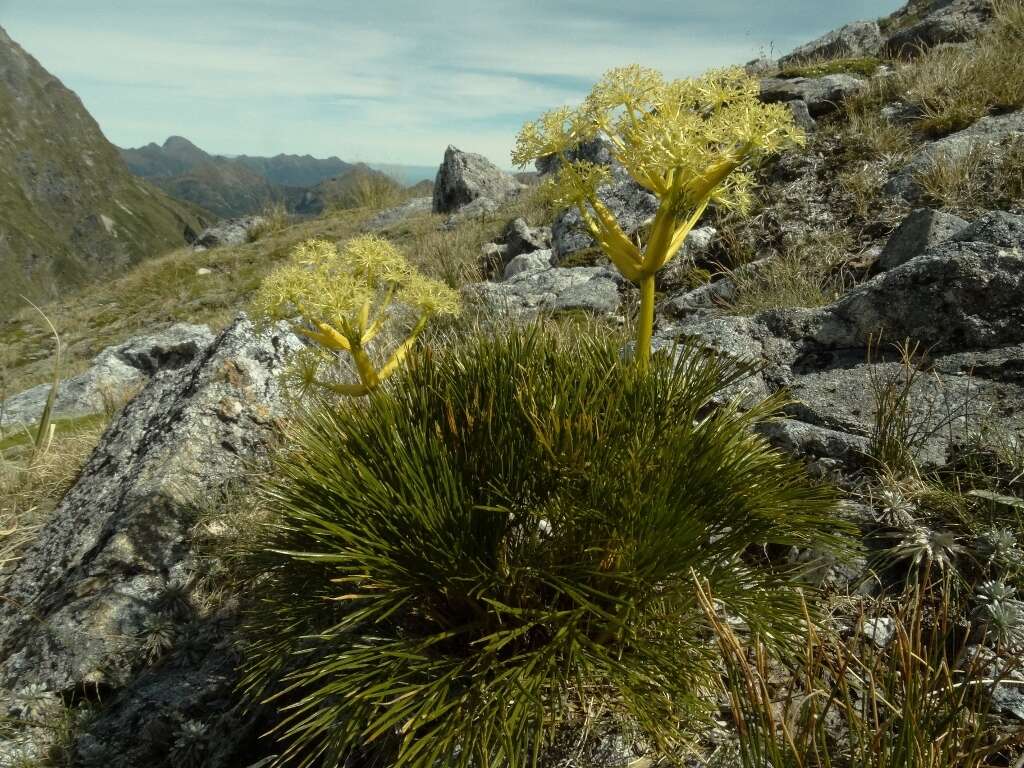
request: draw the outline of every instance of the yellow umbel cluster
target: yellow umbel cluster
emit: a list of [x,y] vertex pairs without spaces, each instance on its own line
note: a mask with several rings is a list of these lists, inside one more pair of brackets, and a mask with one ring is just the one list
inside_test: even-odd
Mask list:
[[[367,394],[399,367],[432,315],[457,315],[460,308],[457,293],[442,283],[425,277],[412,267],[398,248],[388,241],[375,235],[366,235],[351,240],[340,249],[333,243],[322,240],[308,240],[296,246],[288,262],[274,272],[263,282],[254,303],[258,311],[274,319],[292,319],[295,331],[316,342],[320,350],[330,355],[349,354],[361,379],[358,384],[337,383],[317,378],[315,369],[307,374],[308,379],[337,393],[355,396]],[[385,327],[391,310],[396,305],[407,307],[417,315],[409,335],[398,345],[380,368],[374,366],[367,348]]]
[[[655,275],[682,247],[684,240],[710,203],[743,210],[749,203],[753,163],[805,139],[785,105],[765,105],[758,100],[759,82],[739,68],[713,71],[699,78],[667,81],[656,71],[635,66],[610,70],[578,109],[561,107],[522,127],[512,159],[520,167],[536,159],[554,156],[561,160],[554,182],[558,202],[577,208],[587,230],[624,276],[640,285],[641,299],[636,355],[640,367],[647,367],[653,323]],[[643,242],[627,235],[597,193],[600,186],[610,180],[609,168],[581,160],[569,160],[569,151],[584,142],[598,138],[608,141],[614,158],[637,182],[659,198],[659,207]]]

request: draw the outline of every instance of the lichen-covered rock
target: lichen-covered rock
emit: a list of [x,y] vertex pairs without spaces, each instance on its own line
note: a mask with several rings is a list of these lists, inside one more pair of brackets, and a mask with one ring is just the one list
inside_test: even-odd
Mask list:
[[992,15],[992,5],[990,0],[931,0],[931,3],[917,3],[918,7],[925,5],[924,14],[916,18],[910,17],[912,2],[893,17],[898,26],[886,39],[884,49],[885,55],[899,57],[913,57],[923,50],[940,44],[964,42],[976,38]]
[[1024,251],[1024,216],[1012,214],[1004,211],[991,211],[983,214],[974,222],[959,231],[950,239],[961,242],[983,242],[1006,248],[1015,248]]
[[927,248],[952,238],[967,227],[968,223],[956,215],[931,209],[923,208],[914,210],[908,215],[889,239],[883,249],[878,261],[879,269],[886,270],[894,268],[922,254]]
[[965,129],[924,145],[916,151],[907,163],[885,186],[885,191],[890,195],[912,201],[919,197],[921,189],[916,176],[938,160],[955,161],[964,157],[977,148],[995,145],[1010,137],[1024,135],[1024,109],[1015,112],[984,117]]
[[[213,335],[206,326],[178,323],[162,331],[133,338],[121,344],[105,349],[95,357],[89,369],[60,383],[54,409],[55,418],[75,418],[102,412],[108,403],[117,401],[160,370],[179,368],[192,360],[213,341]],[[0,406],[0,428],[20,424],[30,426],[39,422],[52,385],[42,384],[11,397]]]
[[256,228],[264,224],[266,220],[260,216],[249,216],[222,221],[200,232],[193,244],[194,249],[201,250],[219,247],[244,244],[248,241],[250,233]]
[[250,461],[266,452],[283,408],[277,377],[287,355],[301,344],[291,333],[279,328],[259,333],[241,316],[188,366],[158,373],[106,432],[72,488],[21,559],[5,577],[5,600],[0,603],[0,695],[33,684],[60,695],[121,688],[146,661],[145,637],[156,617],[174,621],[177,615],[168,601],[187,584],[193,564],[189,546],[190,530],[198,514],[230,484],[247,476]]
[[619,287],[624,281],[616,271],[603,267],[591,267],[569,268],[551,267],[545,269],[521,272],[500,283],[477,283],[464,287],[467,296],[481,302],[494,311],[514,316],[528,316],[543,312],[558,312],[580,310],[601,314],[611,314],[617,312],[621,303]]
[[811,60],[846,58],[875,57],[880,53],[884,43],[877,21],[856,21],[845,25],[795,49],[789,54],[779,59],[779,65],[784,67]]
[[912,338],[935,351],[958,351],[966,349],[985,349],[1024,341],[1024,324],[1020,322],[1021,298],[1024,294],[1024,256],[1020,249],[1008,249],[984,242],[945,242],[929,248],[924,254],[878,276],[848,293],[834,304],[820,310],[794,311],[788,315],[793,327],[822,348],[863,347],[870,336],[892,339]]
[[848,74],[839,73],[812,78],[801,77],[791,78],[762,78],[760,85],[760,99],[766,103],[788,102],[798,100],[804,101],[811,117],[816,118],[836,110],[847,97],[863,89],[866,84],[864,80]]
[[433,191],[432,206],[434,213],[454,213],[476,200],[483,198],[498,204],[517,194],[524,186],[509,174],[503,171],[481,155],[462,151],[449,145],[437,174]]

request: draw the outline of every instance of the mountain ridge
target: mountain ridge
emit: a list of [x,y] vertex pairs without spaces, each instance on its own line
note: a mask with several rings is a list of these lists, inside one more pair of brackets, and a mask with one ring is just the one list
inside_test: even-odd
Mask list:
[[6,277],[0,286],[0,314],[23,303],[19,296],[40,300],[49,299],[105,273],[184,244],[210,221],[210,214],[194,205],[176,200],[132,174],[77,95],[41,65],[0,27],[0,166],[6,170],[0,177],[0,272]]

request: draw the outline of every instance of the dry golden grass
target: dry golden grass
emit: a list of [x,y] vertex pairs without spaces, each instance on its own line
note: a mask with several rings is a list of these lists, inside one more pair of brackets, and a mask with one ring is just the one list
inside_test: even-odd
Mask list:
[[1024,205],[1024,137],[1013,137],[999,144],[987,146],[977,145],[962,154],[937,153],[914,177],[922,190],[924,201],[942,208],[967,214],[987,209],[1017,209]]

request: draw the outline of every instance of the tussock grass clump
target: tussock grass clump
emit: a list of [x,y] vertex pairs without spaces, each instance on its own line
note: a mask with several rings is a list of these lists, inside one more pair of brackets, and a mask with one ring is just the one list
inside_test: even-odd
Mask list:
[[915,180],[921,189],[924,201],[948,210],[966,213],[992,209],[1018,209],[1024,205],[1024,137],[1014,136],[990,146],[976,145],[961,153],[938,153],[921,169],[915,175]]
[[798,238],[787,238],[783,245],[783,251],[761,268],[754,270],[735,270],[728,274],[736,286],[736,297],[727,309],[733,314],[750,315],[763,310],[823,306],[835,301],[851,281],[843,266],[851,245],[849,236],[844,230],[807,232]]
[[791,571],[774,567],[763,555],[773,545],[840,547],[830,490],[810,485],[801,468],[751,433],[751,424],[777,411],[778,399],[742,412],[735,404],[711,410],[711,401],[749,373],[744,367],[697,351],[655,356],[648,374],[621,359],[618,337],[552,336],[533,326],[413,356],[407,371],[356,404],[315,406],[296,426],[263,494],[276,522],[248,562],[261,586],[251,615],[246,684],[253,696],[277,702],[283,718],[277,728],[286,765],[339,764],[355,749],[377,750],[376,757],[393,766],[531,765],[559,729],[603,708],[636,727],[664,752],[680,748],[679,724],[700,712],[715,681],[708,627],[694,588],[694,575],[709,582],[721,607],[779,647],[804,632],[804,616]]
[[990,112],[1008,111],[1024,107],[1024,58],[1020,55],[1024,42],[1024,4],[1019,0],[1001,0],[994,5],[994,18],[988,29],[969,47],[941,47],[930,50],[912,65],[901,69],[896,77],[895,87],[908,102],[921,108],[922,116],[914,127],[927,136],[941,136],[964,128]]

